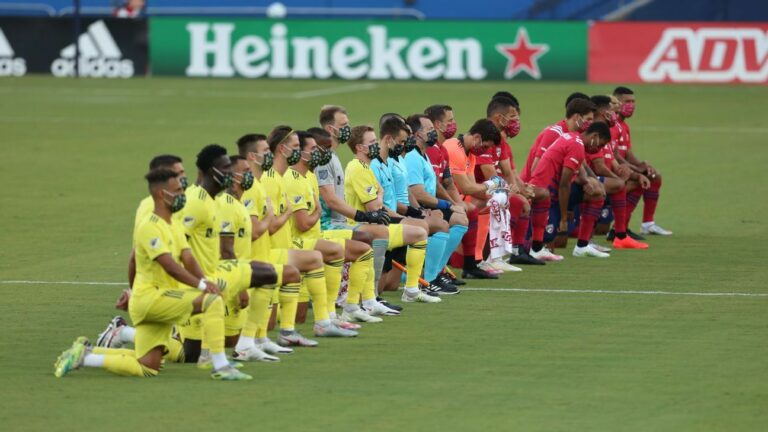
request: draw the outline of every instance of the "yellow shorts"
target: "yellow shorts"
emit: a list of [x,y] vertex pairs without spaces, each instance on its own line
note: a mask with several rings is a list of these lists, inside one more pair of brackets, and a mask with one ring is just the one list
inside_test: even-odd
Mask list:
[[[322,239],[308,239],[296,238],[293,240],[294,248],[302,250],[315,250],[316,245],[318,240]],[[339,245],[343,248],[345,247],[346,239],[340,237],[336,237],[326,238],[324,231],[322,240],[330,241]],[[336,234],[340,236],[344,234]],[[350,239],[351,237],[351,230],[350,233]]]
[[391,251],[395,249],[404,245],[404,225],[400,224],[391,224],[388,226],[389,232],[389,239],[388,250]]
[[200,291],[187,288],[179,289],[159,289],[153,292],[133,296],[129,305],[129,313],[136,329],[136,333],[134,345],[137,358],[141,358],[154,348],[158,346],[167,346],[170,337],[173,324],[182,324],[188,322],[193,310],[193,301],[201,295]]
[[353,229],[333,229],[331,230],[326,230],[322,232],[322,237],[327,240],[338,239],[351,240],[353,235]]

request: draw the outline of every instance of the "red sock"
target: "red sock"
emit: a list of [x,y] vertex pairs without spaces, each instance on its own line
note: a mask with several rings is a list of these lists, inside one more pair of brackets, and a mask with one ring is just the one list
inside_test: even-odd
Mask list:
[[643,190],[639,187],[627,193],[626,219],[626,225],[628,228],[632,214],[634,210],[638,204],[643,194]]
[[532,204],[531,214],[531,218],[533,225],[532,241],[543,242],[544,234],[548,219],[551,200],[548,198],[538,202],[534,201]]
[[616,233],[625,233],[627,229],[627,197],[626,188],[622,188],[620,191],[610,195],[610,201],[614,217],[614,228]]
[[655,212],[659,198],[659,193],[662,183],[661,178],[652,180],[650,187],[643,193],[644,206],[643,217],[643,222],[650,222],[654,221]]
[[468,213],[467,215],[469,223],[468,224],[468,231],[464,236],[462,240],[463,252],[464,257],[472,257],[474,260],[475,253],[475,249],[477,240],[478,222],[478,216],[479,212],[476,210]]
[[589,201],[585,203],[582,203],[581,210],[581,215],[580,219],[578,240],[588,242],[591,238],[595,223],[600,217],[601,211],[604,201],[603,199],[595,201]]
[[[517,233],[520,225],[525,225],[525,229],[527,232],[528,220],[528,216],[522,217],[521,215],[524,209],[524,199],[518,195],[513,195],[509,201],[510,226],[510,230],[513,234],[513,245],[521,245],[514,239]],[[523,231],[523,240],[524,242],[525,231]]]

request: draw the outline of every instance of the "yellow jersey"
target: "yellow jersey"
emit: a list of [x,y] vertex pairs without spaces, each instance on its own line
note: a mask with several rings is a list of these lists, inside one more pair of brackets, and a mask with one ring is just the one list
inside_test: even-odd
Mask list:
[[242,203],[234,196],[226,192],[223,192],[217,196],[216,203],[218,203],[220,232],[223,234],[229,234],[234,235],[234,251],[237,259],[251,260],[251,250],[252,222],[248,211]]
[[[310,214],[316,211],[319,198],[319,187],[313,174],[309,172],[306,176],[290,167],[286,172],[284,178],[287,196],[293,212],[301,211],[305,211]],[[309,239],[317,239],[321,237],[320,218],[308,231],[301,231],[292,223],[292,234],[293,238]]]
[[[286,197],[284,177],[272,168],[262,175],[261,182],[269,198],[270,198],[275,216],[281,216],[288,210],[286,206]],[[270,236],[271,248],[287,249],[292,247],[291,230],[292,230],[290,217],[289,220],[277,231]]]
[[[266,216],[267,210],[266,200],[267,196],[264,187],[260,181],[254,178],[253,186],[242,194],[241,200],[250,217],[256,217],[259,221],[263,221]],[[250,258],[254,260],[265,261],[269,261],[269,251],[271,247],[270,232],[267,230],[256,239],[252,241],[250,250],[251,250]]]
[[[349,205],[357,210],[366,211],[365,204],[377,198],[379,189],[379,184],[373,172],[368,165],[357,159],[353,159],[346,167],[344,184],[345,190],[345,200]],[[356,224],[353,219],[348,219],[348,223],[352,225]]]
[[[154,212],[154,200],[151,195],[144,198],[140,203],[136,211],[134,223],[134,234],[138,228],[139,223],[140,223],[148,216]],[[182,222],[181,212],[176,212],[171,215],[173,223],[177,224],[177,226],[181,226]]]
[[152,213],[140,221],[133,238],[135,249],[136,275],[133,286],[133,295],[140,296],[159,289],[171,289],[183,286],[164,270],[155,258],[168,253],[178,264],[183,266],[181,258],[182,250],[190,248],[183,231],[180,226],[173,223],[169,224],[164,219]]
[[220,257],[220,244],[217,220],[218,209],[214,198],[210,196],[206,190],[196,184],[186,190],[187,201],[182,213],[183,227],[194,256],[199,263],[206,277],[214,278]]

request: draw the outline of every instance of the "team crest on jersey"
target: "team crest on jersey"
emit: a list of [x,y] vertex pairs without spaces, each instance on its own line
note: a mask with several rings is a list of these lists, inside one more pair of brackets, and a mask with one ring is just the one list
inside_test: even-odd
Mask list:
[[245,199],[243,202],[243,203],[245,207],[250,209],[251,208],[253,204],[253,200],[251,199]]
[[162,244],[160,239],[156,237],[157,238],[152,238],[149,243],[151,248],[154,249],[158,249],[161,245]]
[[192,226],[193,225],[195,220],[194,217],[189,216],[185,216],[183,220],[183,224],[188,227]]
[[548,224],[546,227],[546,231],[549,235],[550,234],[554,233],[554,225],[552,224]]
[[609,214],[609,209],[607,208],[603,208],[601,212],[601,218],[606,219],[604,218],[608,218]]
[[366,189],[366,193],[370,195],[375,193],[375,187],[373,186],[368,186]]
[[231,223],[227,221],[223,221],[222,224],[222,231],[226,232],[230,229]]
[[213,230],[212,228],[208,228],[206,231],[205,236],[207,238],[212,238],[213,236]]
[[243,238],[245,235],[245,230],[244,228],[240,228],[238,232],[238,237]]
[[293,198],[294,204],[299,204],[301,201],[303,197],[299,195]]
[[329,174],[327,170],[323,170],[318,173],[318,178],[321,180],[325,180],[328,178]]

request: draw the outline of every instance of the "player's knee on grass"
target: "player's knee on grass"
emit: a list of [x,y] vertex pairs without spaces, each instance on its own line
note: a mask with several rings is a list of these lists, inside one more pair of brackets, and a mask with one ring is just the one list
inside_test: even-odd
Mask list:
[[371,250],[371,247],[365,243],[353,240],[348,240],[345,242],[344,253],[344,257],[345,261],[354,261],[364,254]]
[[352,236],[353,240],[365,243],[369,245],[371,245],[374,239],[374,235],[372,233],[364,231],[356,230],[354,230]]
[[275,285],[278,281],[278,276],[274,266],[268,263],[253,261],[250,264],[252,273],[249,287],[258,287],[268,285]]

